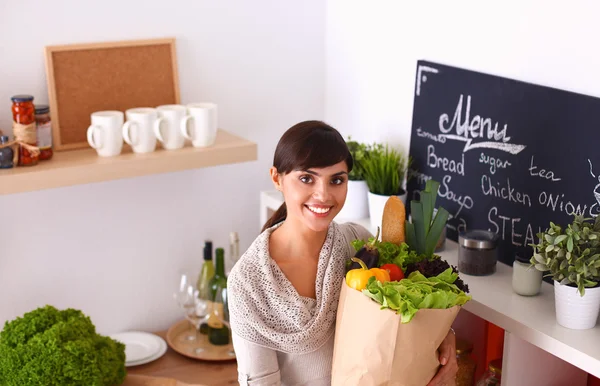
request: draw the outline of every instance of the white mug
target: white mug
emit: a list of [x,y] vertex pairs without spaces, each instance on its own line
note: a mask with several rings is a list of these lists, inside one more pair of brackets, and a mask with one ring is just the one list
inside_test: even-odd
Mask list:
[[186,110],[185,106],[172,104],[173,105],[161,105],[156,108],[159,117],[163,120],[160,125],[156,127],[155,134],[157,138],[165,149],[170,150],[182,148],[184,145],[185,140],[183,133],[186,129],[187,123],[190,117],[186,116]]
[[130,144],[134,153],[146,153],[155,151],[157,139],[155,133],[163,119],[158,117],[156,109],[152,108],[143,107],[139,108],[128,109],[125,113],[127,120],[123,126],[123,137],[126,143]]
[[[217,132],[217,105],[213,103],[194,103],[186,105],[190,119],[190,124],[183,128],[183,134],[187,139],[191,140],[194,147],[205,147],[213,145],[215,141]],[[191,134],[188,128],[188,126],[191,126]]]
[[88,128],[87,133],[87,139],[90,146],[96,150],[99,156],[106,157],[116,156],[121,153],[123,144],[122,129],[124,118],[124,114],[120,111],[112,111],[99,111],[91,114],[91,124]]

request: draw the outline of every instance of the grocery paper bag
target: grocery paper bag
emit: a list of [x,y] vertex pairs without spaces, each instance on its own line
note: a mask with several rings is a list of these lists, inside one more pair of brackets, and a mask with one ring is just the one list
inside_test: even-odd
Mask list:
[[332,369],[332,386],[425,386],[435,375],[440,365],[438,347],[446,336],[461,307],[455,306],[448,309],[420,309],[409,323],[402,324],[400,315],[389,309],[381,309],[381,305],[371,299],[361,292],[351,288],[344,282],[341,290],[337,316]]

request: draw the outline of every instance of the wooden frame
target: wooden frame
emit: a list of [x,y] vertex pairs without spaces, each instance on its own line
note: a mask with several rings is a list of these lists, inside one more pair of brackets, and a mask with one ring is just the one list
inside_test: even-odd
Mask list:
[[175,42],[175,37],[162,39],[137,40],[49,46],[45,47],[45,58],[50,111],[52,122],[52,132],[53,146],[56,151],[80,149],[89,147],[86,137],[87,128],[90,124],[90,114],[95,111],[108,110],[124,111],[129,108],[140,107],[154,107],[164,104],[180,104],[180,95]]

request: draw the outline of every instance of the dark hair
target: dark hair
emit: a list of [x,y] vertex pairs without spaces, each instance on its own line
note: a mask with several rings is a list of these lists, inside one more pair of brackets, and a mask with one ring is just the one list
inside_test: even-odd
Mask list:
[[[312,120],[298,123],[287,130],[280,139],[275,150],[273,165],[281,175],[297,170],[304,170],[330,166],[345,160],[349,173],[353,166],[353,159],[345,141],[337,130],[321,121]],[[288,216],[285,201],[264,225],[262,231],[284,220]]]

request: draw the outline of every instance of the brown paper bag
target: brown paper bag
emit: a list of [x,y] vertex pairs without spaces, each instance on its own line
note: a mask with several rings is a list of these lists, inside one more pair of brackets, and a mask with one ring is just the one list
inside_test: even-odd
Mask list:
[[439,354],[437,349],[446,336],[460,309],[460,305],[447,309],[420,309],[409,323],[402,324],[400,315],[389,309],[381,309],[381,305],[371,299],[364,294],[347,286],[344,281],[341,291],[337,316],[332,371],[332,386],[425,386],[435,375],[440,364],[438,360]]

